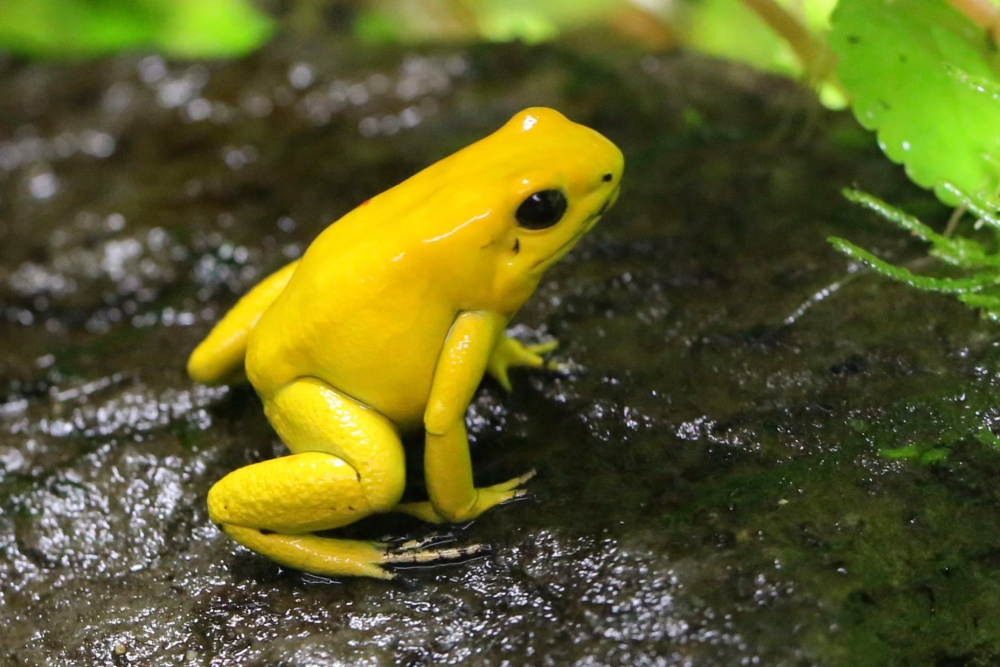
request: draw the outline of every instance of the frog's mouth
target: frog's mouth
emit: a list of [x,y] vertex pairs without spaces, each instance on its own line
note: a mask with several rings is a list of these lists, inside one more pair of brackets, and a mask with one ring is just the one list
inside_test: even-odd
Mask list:
[[592,229],[600,218],[616,201],[620,192],[620,184],[616,188],[601,205],[599,209],[591,214],[582,222],[579,230],[562,244],[549,256],[537,261],[532,265],[531,269],[540,268],[545,269],[556,262],[570,250],[580,238]]

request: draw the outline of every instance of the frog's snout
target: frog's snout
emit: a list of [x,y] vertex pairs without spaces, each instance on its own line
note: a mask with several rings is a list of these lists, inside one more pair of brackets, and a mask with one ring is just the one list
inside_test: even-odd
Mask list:
[[610,194],[598,211],[598,216],[603,216],[617,201],[619,197],[621,188],[620,183]]

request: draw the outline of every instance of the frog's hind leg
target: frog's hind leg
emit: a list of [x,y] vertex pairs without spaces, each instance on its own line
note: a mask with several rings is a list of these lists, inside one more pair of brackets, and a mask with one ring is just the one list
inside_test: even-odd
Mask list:
[[283,565],[316,574],[332,576],[348,575],[393,578],[382,566],[394,563],[410,563],[468,555],[394,548],[381,543],[319,537],[311,533],[347,525],[372,514],[390,511],[397,503],[405,486],[405,459],[395,426],[378,412],[357,403],[316,378],[303,378],[264,398],[266,415],[293,454],[240,468],[226,476],[211,489],[208,499],[210,517],[233,539]]
[[216,325],[205,340],[201,342],[189,357],[187,368],[189,376],[198,383],[217,384],[232,381],[241,375],[250,334],[263,312],[269,308],[290,280],[299,262],[295,261],[272,274],[262,281],[243,297]]
[[318,537],[312,532],[343,526],[368,516],[378,509],[384,498],[366,497],[357,472],[342,458],[321,452],[305,452],[262,462],[236,470],[222,479],[208,493],[209,516],[232,538],[241,544],[287,567],[329,576],[352,575],[388,578],[381,566],[387,549],[379,543]]
[[311,534],[285,535],[231,525],[223,528],[231,538],[250,549],[267,556],[276,562],[301,571],[330,576],[365,576],[384,579],[394,579],[396,575],[382,566],[417,567],[431,565],[447,561],[458,561],[481,557],[491,552],[487,545],[473,545],[465,547],[436,548],[432,550],[421,549],[422,543],[415,541],[393,546],[384,543],[319,537]]

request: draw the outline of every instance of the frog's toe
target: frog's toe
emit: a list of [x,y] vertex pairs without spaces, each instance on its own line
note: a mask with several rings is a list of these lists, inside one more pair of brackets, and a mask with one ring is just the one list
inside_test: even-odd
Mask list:
[[526,489],[517,489],[511,497],[499,503],[498,506],[502,506],[518,502],[527,501],[527,502],[538,503],[539,501],[538,497],[530,491]]
[[537,475],[537,470],[533,468],[520,476],[503,483],[482,489],[480,490],[510,491],[518,488]]
[[518,477],[496,485],[477,489],[477,499],[467,518],[475,518],[490,508],[526,497],[529,491],[520,487],[536,475],[536,470],[533,469]]
[[522,366],[532,368],[548,368],[551,362],[547,362],[543,356],[555,350],[559,347],[559,340],[553,339],[541,343],[529,345],[523,345],[515,341],[515,345],[511,349],[509,362],[511,366]]
[[528,492],[520,487],[536,475],[536,471],[533,469],[520,476],[499,484],[475,489],[476,494],[474,503],[469,507],[456,512],[446,513],[440,511],[427,501],[411,503],[402,503],[396,506],[393,510],[411,515],[421,520],[432,523],[461,523],[473,520],[492,507],[529,496]]
[[429,548],[454,543],[457,539],[456,535],[450,531],[443,532],[435,532],[420,538],[414,539],[397,539],[389,538],[384,541],[388,544],[388,553],[395,553],[418,550],[425,550]]
[[559,366],[554,362],[546,361],[542,355],[549,353],[558,348],[559,342],[554,339],[531,345],[525,345],[512,338],[504,337],[494,350],[488,364],[487,370],[501,385],[506,390],[510,392],[512,388],[508,372],[510,368],[518,367],[539,368],[554,370]]
[[503,365],[492,369],[492,375],[505,391],[510,392],[512,391],[512,384],[510,380],[507,365]]
[[401,567],[411,567],[430,566],[446,562],[450,563],[467,561],[486,556],[493,552],[490,545],[477,544],[461,547],[455,547],[436,549],[425,549],[431,542],[425,539],[411,541],[397,547],[387,550],[382,562],[386,565]]
[[552,339],[544,342],[525,346],[526,350],[537,355],[544,355],[558,349],[560,344],[557,339]]

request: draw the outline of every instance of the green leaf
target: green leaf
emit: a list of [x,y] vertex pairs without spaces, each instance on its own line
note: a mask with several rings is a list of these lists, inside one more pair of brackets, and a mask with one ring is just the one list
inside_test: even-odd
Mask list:
[[[802,64],[786,41],[769,28],[759,16],[739,0],[694,0],[691,5],[688,27],[684,36],[686,44],[711,55],[747,63],[758,69],[791,76],[800,76],[803,72]],[[830,15],[836,4],[836,0],[816,0],[805,2],[778,0],[779,5],[799,16],[807,29],[816,36],[826,31]]]
[[557,37],[561,32],[605,20],[622,6],[619,0],[548,0],[542,3],[535,0],[475,0],[467,2],[414,2],[410,0],[382,0],[366,5],[355,24],[356,33],[363,39],[379,42],[389,41],[420,42],[477,38],[497,42],[520,40],[529,43],[537,43]]
[[838,57],[838,77],[853,99],[852,108],[861,125],[877,132],[880,147],[893,161],[903,164],[910,178],[923,187],[932,189],[943,202],[954,206],[960,202],[945,182],[985,202],[994,202],[1000,181],[1000,104],[997,93],[1000,82],[997,55],[983,31],[943,0],[841,0],[833,15],[830,44]]
[[918,459],[921,464],[926,465],[930,465],[946,461],[950,454],[950,449],[943,447],[928,449]]
[[979,309],[983,318],[991,321],[1000,322],[1000,295],[993,294],[971,293],[967,293],[956,296],[960,301],[971,308]]
[[897,448],[880,449],[879,453],[882,457],[893,460],[910,460],[917,459],[921,456],[922,452],[916,445],[908,445]]
[[924,465],[931,465],[946,461],[950,454],[950,450],[946,447],[933,447],[929,449],[922,449],[912,444],[897,448],[883,449],[879,451],[880,456],[892,460],[914,460]]
[[173,55],[188,57],[224,57],[241,55],[252,51],[267,41],[272,31],[271,21],[246,0],[154,0],[154,4],[169,4],[171,11],[165,14],[166,19],[158,33],[155,42],[162,50]]
[[698,0],[692,3],[689,32],[685,36],[685,42],[692,47],[713,56],[746,63],[756,68],[789,76],[798,76],[802,74],[802,66],[786,41],[776,34],[751,10],[738,0]]
[[27,57],[74,57],[103,55],[131,49],[157,49],[169,55],[184,57],[223,57],[241,55],[261,45],[271,35],[271,21],[246,0],[0,0],[0,50]]
[[846,189],[843,192],[844,197],[853,203],[858,204],[876,213],[881,217],[896,224],[905,230],[909,231],[923,240],[930,242],[946,242],[947,239],[913,217],[862,190]]
[[[884,219],[894,223],[915,236],[934,245],[932,255],[950,264],[965,268],[1000,268],[1000,255],[988,254],[981,244],[973,240],[960,237],[950,238],[938,233],[915,218],[869,194],[858,190],[844,190],[844,196],[849,200],[871,210]],[[963,203],[969,204],[968,199],[963,199]]]
[[[748,64],[754,68],[800,79],[805,74],[803,65],[787,41],[773,31],[758,15],[739,0],[694,0],[688,4],[689,12],[681,35],[685,45],[713,56]],[[828,27],[830,15],[836,5],[836,0],[812,0],[804,3],[798,0],[777,0],[777,4],[800,18],[805,28],[817,39],[821,39]],[[843,108],[847,104],[837,87],[826,84],[820,88],[820,96],[824,104],[832,108]]]
[[974,436],[980,443],[985,444],[997,449],[1000,449],[1000,437],[993,433],[988,427],[984,426],[975,433]]
[[960,205],[964,206],[986,223],[1000,230],[1000,221],[995,212],[998,206],[995,196],[989,195],[976,195],[965,192],[949,182],[941,184],[941,189],[948,193],[949,197],[953,197]]
[[937,292],[959,294],[980,291],[986,287],[1000,284],[1000,274],[983,273],[964,278],[940,278],[918,275],[903,267],[896,266],[878,258],[871,253],[841,238],[832,237],[827,240],[839,251],[864,264],[884,275],[922,290]]

